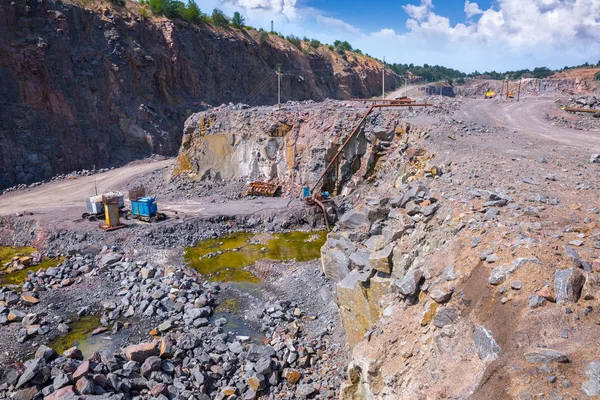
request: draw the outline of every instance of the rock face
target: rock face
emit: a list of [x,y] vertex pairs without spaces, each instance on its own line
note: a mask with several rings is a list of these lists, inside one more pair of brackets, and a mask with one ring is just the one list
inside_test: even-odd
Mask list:
[[[78,169],[115,165],[153,153],[173,155],[178,151],[184,119],[206,103],[215,104],[255,100],[255,104],[275,103],[277,92],[274,78],[276,65],[281,63],[285,69],[303,70],[302,74],[282,79],[283,100],[368,97],[381,91],[381,70],[379,62],[351,52],[344,58],[323,46],[305,55],[289,42],[274,35],[261,43],[257,31],[218,30],[207,24],[191,25],[178,21],[141,18],[137,3],[128,3],[126,8],[117,9],[109,2],[92,2],[83,7],[52,0],[33,2],[17,0],[0,5],[0,51],[2,58],[0,71],[0,189],[18,183],[29,183]],[[270,82],[266,89],[250,99],[249,94],[268,78]],[[385,79],[390,89],[398,85],[400,78],[390,73]]]
[[[186,175],[197,180],[229,181],[237,179],[267,181],[281,184],[284,193],[288,191],[291,185],[292,166],[296,165],[295,186],[316,182],[341,145],[365,114],[366,108],[361,105],[354,107],[341,107],[340,102],[329,101],[314,106],[303,107],[301,112],[294,111],[293,107],[275,110],[271,107],[247,109],[225,106],[192,115],[185,123],[183,139],[174,175]],[[356,185],[372,173],[372,168],[380,155],[379,148],[394,139],[397,128],[401,128],[400,120],[407,110],[385,110],[372,112],[364,126],[345,148],[337,164],[323,180],[320,189],[332,193],[343,193],[345,187]],[[359,228],[357,234],[368,233],[369,222],[364,214],[341,220],[342,226],[348,225]]]

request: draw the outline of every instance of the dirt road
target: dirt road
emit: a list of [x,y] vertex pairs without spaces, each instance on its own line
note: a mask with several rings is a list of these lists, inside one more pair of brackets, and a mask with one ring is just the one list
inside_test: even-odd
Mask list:
[[496,127],[504,127],[526,135],[550,140],[561,144],[574,146],[582,150],[593,152],[600,152],[600,131],[583,131],[553,126],[545,117],[556,106],[553,99],[529,99],[519,102],[505,102],[498,100],[465,99],[464,105],[458,113],[458,117],[481,124]]
[[[80,215],[85,211],[85,198],[94,195],[94,175],[79,178],[45,184],[34,189],[10,193],[0,196],[0,215],[8,215],[26,211],[38,214],[46,214],[64,210],[78,210],[73,216]],[[98,194],[111,190],[124,190],[126,183],[136,176],[172,164],[173,160],[161,161],[123,167],[95,175],[96,184],[98,188]]]
[[[47,184],[28,190],[10,193],[0,196],[0,215],[12,215],[25,212],[33,213],[37,220],[46,222],[53,221],[57,224],[78,219],[85,210],[85,199],[94,194],[94,176],[89,176],[76,179]],[[205,217],[209,217],[221,215],[248,215],[264,211],[287,209],[289,200],[284,198],[256,198],[220,203],[198,200],[191,200],[176,202],[159,201],[160,208],[168,214],[176,212],[180,215],[191,215]],[[96,175],[96,183],[99,194],[111,190],[118,190],[126,193],[126,183],[133,181],[136,176],[171,165],[174,159],[137,165],[127,166]],[[288,205],[292,207],[302,207],[302,202],[295,201]]]

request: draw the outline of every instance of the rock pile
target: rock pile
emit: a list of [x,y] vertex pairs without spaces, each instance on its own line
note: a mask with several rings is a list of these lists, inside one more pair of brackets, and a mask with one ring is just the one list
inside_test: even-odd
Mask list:
[[[405,299],[409,304],[415,300],[426,274],[415,262],[425,242],[424,231],[441,207],[440,202],[429,192],[428,188],[420,184],[402,185],[396,198],[368,199],[361,210],[354,209],[347,212],[341,217],[336,230],[328,235],[328,240],[321,250],[323,269],[326,276],[337,283],[337,298],[350,345],[354,345],[363,339],[364,335],[379,318],[383,310],[381,301],[384,296],[394,293]],[[431,293],[441,302],[447,301],[453,292],[450,287],[443,287]]]
[[[26,282],[38,291],[61,286],[65,279],[75,279],[82,273],[95,273],[119,283],[120,289],[116,294],[116,299],[103,302],[100,323],[116,332],[123,326],[122,319],[140,315],[155,322],[156,326],[150,333],[153,340],[129,346],[116,353],[107,350],[95,352],[87,361],[76,346],[59,355],[49,347],[39,346],[34,358],[22,364],[15,364],[6,368],[0,381],[0,392],[13,398],[32,399],[42,396],[49,399],[101,397],[119,399],[142,397],[160,399],[174,398],[219,399],[255,399],[259,396],[270,398],[336,398],[340,382],[332,372],[338,368],[328,363],[331,357],[327,329],[311,337],[303,334],[304,314],[296,305],[288,301],[269,303],[258,315],[266,336],[262,345],[257,339],[226,332],[227,319],[223,318],[212,319],[220,284],[204,282],[192,271],[170,267],[152,266],[146,262],[130,260],[117,248],[106,249],[94,259],[90,256],[74,255],[57,267],[31,275]],[[29,328],[40,320],[37,316],[11,310],[7,313],[12,321],[26,323]],[[18,295],[3,289],[0,294],[11,303],[30,301],[27,294]],[[89,307],[79,310],[80,315],[89,313]],[[43,322],[36,329],[49,329]],[[1,316],[7,315],[3,307]]]

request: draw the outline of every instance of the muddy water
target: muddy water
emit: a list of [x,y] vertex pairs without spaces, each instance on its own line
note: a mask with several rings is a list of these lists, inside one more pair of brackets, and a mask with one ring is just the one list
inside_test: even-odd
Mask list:
[[119,342],[127,336],[127,328],[123,328],[115,336],[109,331],[95,335],[91,335],[95,329],[101,326],[99,315],[88,315],[81,317],[75,317],[73,321],[69,325],[71,330],[65,334],[61,334],[48,345],[60,354],[71,347],[76,346],[82,351],[84,358],[90,357],[95,351],[108,350],[116,351],[118,347]]
[[30,272],[36,272],[43,268],[55,267],[65,260],[61,258],[44,259],[40,264],[34,266],[26,267],[20,270],[10,271],[6,271],[5,264],[11,261],[15,257],[31,256],[30,255],[37,250],[31,247],[6,247],[0,246],[0,285],[22,285]]
[[279,234],[255,234],[243,232],[215,239],[200,242],[196,247],[186,249],[185,259],[191,267],[195,269],[209,280],[220,282],[241,282],[258,283],[259,279],[246,268],[262,259],[277,260],[290,260],[294,259],[299,262],[309,261],[320,257],[320,250],[326,239],[326,232],[322,231],[316,232],[304,232],[298,231]]
[[[326,239],[326,231],[308,232],[297,231],[279,234],[269,234],[265,233],[255,234],[243,232],[215,239],[199,242],[197,246],[186,249],[185,259],[189,266],[195,269],[211,281],[229,283],[235,286],[241,292],[247,294],[253,292],[255,296],[261,286],[260,279],[247,268],[260,260],[266,259],[278,261],[294,260],[301,262],[309,261],[320,257],[320,250]],[[263,337],[262,333],[250,327],[239,313],[237,301],[231,297],[223,300],[213,316],[211,322],[221,317],[227,318],[225,329],[242,336],[247,336],[256,342],[260,341]]]

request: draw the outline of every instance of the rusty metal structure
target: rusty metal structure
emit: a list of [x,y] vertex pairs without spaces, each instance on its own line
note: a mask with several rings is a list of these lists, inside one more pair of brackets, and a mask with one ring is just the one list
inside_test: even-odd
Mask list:
[[134,201],[146,196],[146,191],[144,186],[140,186],[130,190],[128,194],[131,201]]
[[316,194],[318,195],[312,196],[308,196],[304,198],[304,204],[311,206],[315,206],[315,205],[320,207],[324,215],[324,218],[326,225],[328,231],[330,228],[329,220],[327,210],[325,204],[333,203],[333,199],[320,193]]
[[105,223],[98,226],[105,231],[112,231],[124,228],[127,226],[122,224],[120,220],[120,197],[116,195],[102,195],[102,202],[104,206]]
[[402,96],[395,99],[352,99],[349,101],[353,101],[368,102],[378,104],[388,104],[401,105],[399,106],[406,105],[412,105],[416,104],[416,100],[410,98],[406,96]]
[[278,185],[264,182],[256,181],[252,181],[246,189],[243,196],[257,196],[270,197],[274,197],[279,187]]
[[339,157],[350,142],[359,131],[362,126],[366,121],[367,118],[375,108],[379,108],[380,110],[385,107],[438,107],[426,102],[424,103],[408,103],[406,99],[402,102],[396,100],[371,100],[372,103],[359,122],[344,142],[340,147],[316,182],[313,185],[310,191],[313,194],[321,182],[335,163],[338,157]]
[[600,110],[598,109],[587,109],[581,108],[565,107],[564,110],[570,112],[575,112],[590,113],[594,114],[596,113],[600,113]]

